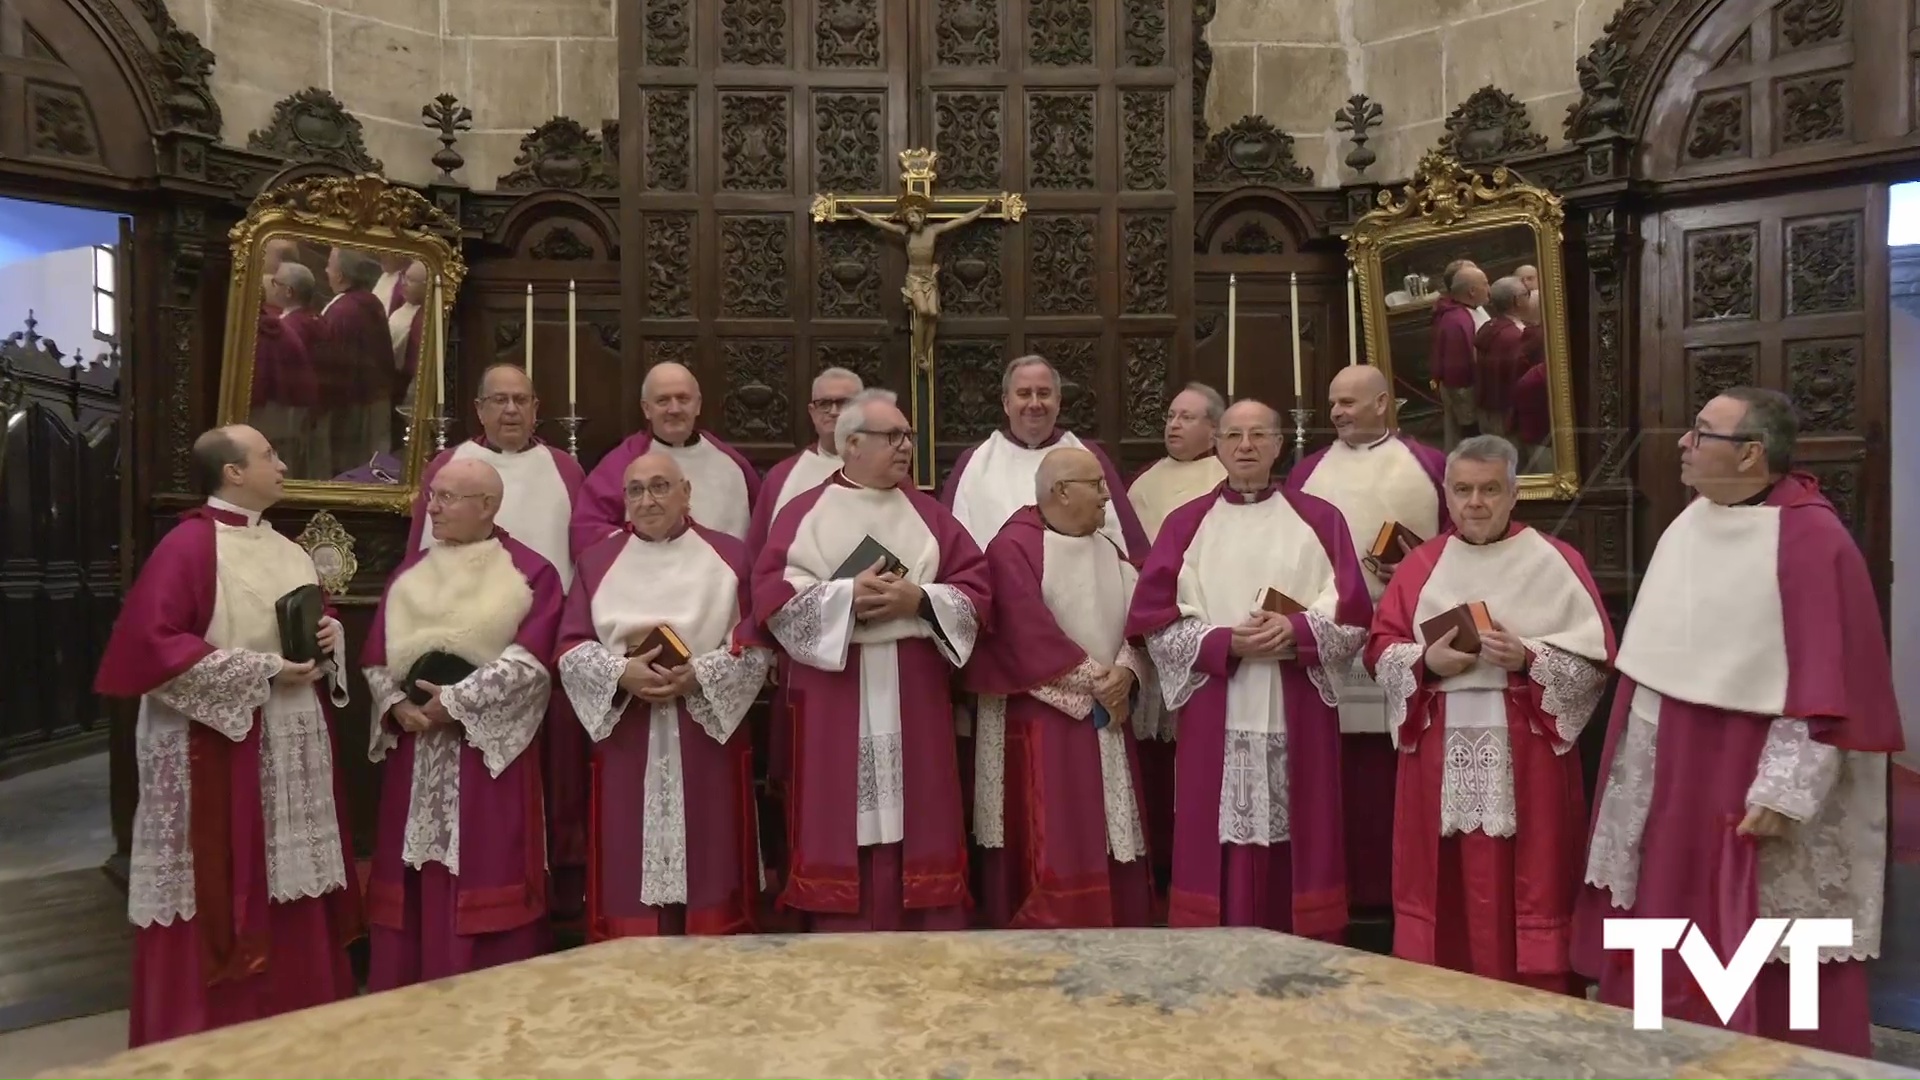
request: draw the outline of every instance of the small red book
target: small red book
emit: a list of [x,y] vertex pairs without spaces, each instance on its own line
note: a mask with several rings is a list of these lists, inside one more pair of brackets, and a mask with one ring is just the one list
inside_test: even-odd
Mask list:
[[1463,653],[1477,654],[1482,648],[1481,631],[1493,630],[1493,624],[1485,602],[1475,601],[1457,606],[1423,622],[1420,627],[1423,641],[1431,645],[1451,629],[1459,631],[1448,647]]
[[1404,556],[1406,551],[1411,551],[1424,543],[1423,539],[1400,523],[1390,521],[1383,524],[1368,551],[1368,556],[1380,565],[1395,566]]

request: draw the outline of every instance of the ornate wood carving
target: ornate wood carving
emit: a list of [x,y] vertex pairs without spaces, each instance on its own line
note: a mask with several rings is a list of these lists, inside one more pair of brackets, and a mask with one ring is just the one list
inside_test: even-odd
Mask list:
[[1591,321],[1588,339],[1593,356],[1593,394],[1597,401],[1598,452],[1596,472],[1603,483],[1620,479],[1626,464],[1628,446],[1627,378],[1622,307],[1623,250],[1627,238],[1621,233],[1614,208],[1608,204],[1589,209],[1584,236],[1589,274]]
[[1445,121],[1446,132],[1440,140],[1440,148],[1466,164],[1488,163],[1545,149],[1547,143],[1546,135],[1533,131],[1525,105],[1503,90],[1489,84],[1474,92]]
[[84,95],[76,89],[42,83],[29,83],[27,87],[28,113],[30,120],[29,145],[37,156],[70,159],[92,164],[98,162],[100,156],[99,141],[92,112]]
[[346,112],[344,105],[328,90],[308,87],[277,102],[268,126],[250,133],[247,142],[248,149],[277,155],[290,161],[310,161],[330,164],[355,173],[381,173],[383,164],[369,155],[363,141],[361,121]]
[[1244,221],[1220,247],[1222,254],[1245,255],[1260,255],[1281,254],[1285,248],[1280,238],[1274,235],[1259,218],[1250,217]]
[[1196,151],[1194,158],[1197,167],[1203,155],[1199,151],[1205,146],[1209,133],[1205,112],[1205,104],[1210,81],[1213,59],[1206,31],[1216,13],[1217,0],[1191,0],[1193,5],[1190,36],[1192,44],[1192,113],[1190,119],[1192,137]]
[[1786,0],[1773,10],[1776,38],[1790,49],[1800,49],[1840,39],[1846,33],[1847,0]]
[[1844,70],[1833,70],[1783,80],[1776,84],[1778,140],[1782,147],[1797,147],[1849,138],[1848,75]]
[[1006,343],[1000,339],[951,338],[943,336],[936,342],[939,379],[936,392],[942,435],[950,441],[975,441],[985,437],[998,427],[1003,419],[1001,404],[1000,381]]
[[1629,88],[1629,76],[1633,63],[1633,45],[1643,26],[1656,9],[1657,0],[1627,0],[1604,25],[1602,35],[1575,64],[1577,79],[1582,92],[1581,99],[1569,107],[1563,128],[1569,141],[1576,142],[1625,130],[1634,90]]
[[1002,97],[999,91],[944,91],[935,93],[935,147],[940,155],[940,177],[943,188],[954,191],[989,191],[1001,188]]
[[790,152],[788,96],[783,92],[729,92],[720,94],[721,186],[729,191],[784,191],[789,189],[788,166]]
[[1790,221],[1785,228],[1787,279],[1786,314],[1793,316],[1859,311],[1862,306],[1861,284],[1864,258],[1862,239],[1864,222],[1858,213]]
[[642,94],[645,135],[642,143],[643,181],[647,189],[654,191],[684,191],[690,187],[692,134],[691,129],[692,94],[689,89],[645,89]]
[[1030,187],[1038,189],[1069,190],[1092,188],[1095,182],[1095,104],[1092,92],[1030,92],[1027,97],[1028,165]]
[[1094,19],[1093,0],[1027,0],[1028,60],[1035,65],[1061,67],[1090,66],[1094,63]]
[[692,284],[694,279],[693,224],[691,214],[655,213],[644,217],[644,232],[647,284],[647,316],[653,318],[686,318],[692,315]]
[[781,442],[791,439],[791,398],[788,389],[792,367],[791,342],[785,339],[725,339],[722,343],[722,355],[728,375],[728,388],[722,410],[726,429],[732,438],[748,442]]
[[822,0],[819,6],[815,31],[815,62],[824,67],[853,68],[870,68],[879,66],[881,34],[878,0]]
[[1001,57],[1001,32],[998,0],[939,0],[935,34],[937,62],[943,66],[966,67],[976,66],[987,67],[999,65]]
[[1123,218],[1123,241],[1125,280],[1122,309],[1128,314],[1159,314],[1170,310],[1170,292],[1167,270],[1171,256],[1171,216],[1165,213],[1137,212]]
[[1196,158],[1199,183],[1210,185],[1264,184],[1276,186],[1286,184],[1311,184],[1313,177],[1312,170],[1299,164],[1293,156],[1294,137],[1279,130],[1263,117],[1248,116],[1212,135]]
[[1026,220],[1030,249],[1030,301],[1034,311],[1044,314],[1092,314],[1098,310],[1094,276],[1098,219],[1096,215],[1063,213],[1049,214],[1031,213]]
[[458,182],[452,173],[465,165],[465,158],[455,147],[460,133],[471,130],[473,118],[471,109],[460,105],[455,95],[442,93],[422,109],[422,116],[426,126],[434,130],[442,148],[433,154],[431,161],[440,171],[434,183],[450,185]]
[[1790,341],[1786,346],[1789,392],[1798,413],[1802,435],[1849,435],[1858,433],[1858,375],[1862,353],[1861,342],[1856,338]]
[[886,386],[884,357],[881,345],[871,341],[816,339],[814,343],[815,353],[812,371],[816,373],[830,367],[839,367],[853,372],[860,377],[865,387]]
[[1377,159],[1377,154],[1366,146],[1370,138],[1370,131],[1381,123],[1384,112],[1383,107],[1363,93],[1350,96],[1345,106],[1334,115],[1336,130],[1348,133],[1354,148],[1345,156],[1344,163],[1358,174],[1363,174]]
[[722,64],[756,66],[785,66],[788,56],[787,32],[789,17],[785,0],[721,0],[720,17],[720,55]]
[[540,239],[528,249],[529,256],[537,260],[566,261],[578,261],[592,258],[596,250],[581,238],[572,228],[562,223],[550,228]]
[[1166,63],[1168,52],[1167,0],[1125,0],[1123,42],[1125,64],[1137,67],[1156,67]]
[[879,271],[881,256],[877,235],[869,230],[841,229],[814,230],[816,275],[815,314],[829,318],[881,318]]
[[1164,338],[1133,336],[1125,339],[1126,431],[1135,438],[1159,438],[1163,433],[1168,402],[1168,386],[1170,375],[1170,343]]
[[1170,151],[1168,134],[1169,94],[1159,90],[1129,90],[1122,93],[1121,101],[1124,142],[1122,169],[1122,185],[1130,191],[1157,191],[1167,189],[1171,184]]
[[722,295],[722,314],[727,317],[754,318],[781,318],[789,316],[789,249],[788,218],[774,215],[726,215],[721,218],[721,251],[723,276],[730,286]]
[[1837,514],[1862,546],[1868,546],[1860,490],[1865,454],[1861,452],[1849,458],[1837,461],[1799,462],[1797,466],[1813,474],[1819,482],[1821,492],[1833,505]]
[[884,184],[882,160],[884,152],[884,93],[860,91],[817,95],[814,100],[814,151],[816,162],[815,190],[861,192],[879,190]]
[[694,341],[688,338],[674,338],[650,337],[643,342],[644,366],[649,368],[660,363],[672,362],[691,367],[694,363]]
[[1758,384],[1759,375],[1759,352],[1757,346],[1750,344],[1688,348],[1685,359],[1691,412],[1696,413],[1715,397],[1733,387]]
[[505,191],[522,191],[549,188],[595,190],[613,190],[617,188],[617,166],[607,158],[600,136],[569,117],[555,117],[522,137],[512,171],[499,177],[496,186]]
[[693,0],[643,0],[642,36],[645,65],[657,67],[685,67],[690,61],[692,36],[689,13]]
[[956,315],[975,314],[999,314],[1003,311],[1002,243],[1003,231],[998,229],[978,228],[964,230],[949,240],[942,258],[939,285],[943,310]]
[[1070,431],[1096,431],[1099,422],[1098,367],[1099,338],[1068,336],[1029,336],[1025,345],[1025,352],[1046,357],[1060,374],[1061,384],[1060,424]]
[[1750,151],[1750,130],[1748,88],[1742,85],[1703,93],[1695,103],[1688,127],[1684,155],[1689,161],[1707,161],[1725,157],[1746,156]]
[[1686,242],[1689,322],[1701,322],[1754,318],[1757,310],[1757,233],[1748,226],[1687,233]]

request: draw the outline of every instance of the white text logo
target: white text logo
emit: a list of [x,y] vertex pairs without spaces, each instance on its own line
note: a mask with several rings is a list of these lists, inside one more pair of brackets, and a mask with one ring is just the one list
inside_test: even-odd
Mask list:
[[1677,945],[1680,957],[1724,1025],[1728,1024],[1767,960],[1781,944],[1786,947],[1789,972],[1789,1029],[1800,1031],[1819,1027],[1818,976],[1820,947],[1850,947],[1854,939],[1851,919],[1756,919],[1729,962],[1723,965],[1700,929],[1681,918],[1611,918],[1603,921],[1603,944],[1607,950],[1631,950],[1633,969],[1633,1027],[1640,1030],[1658,1030],[1664,1025],[1664,953]]

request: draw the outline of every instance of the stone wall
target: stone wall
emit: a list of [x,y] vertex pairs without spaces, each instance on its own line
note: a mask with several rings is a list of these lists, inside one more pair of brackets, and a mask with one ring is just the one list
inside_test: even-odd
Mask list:
[[475,188],[490,189],[499,175],[510,170],[521,136],[559,113],[593,127],[617,115],[617,58],[613,0],[167,0],[176,20],[214,51],[217,61],[211,82],[224,114],[224,140],[243,146],[250,132],[267,126],[275,102],[310,85],[328,89],[362,122],[368,150],[395,179],[425,181],[435,173],[428,160],[439,144],[421,122],[421,108],[439,93],[452,93],[473,111],[475,125],[458,146],[468,162],[460,177]]
[[1560,146],[1565,108],[1579,97],[1574,65],[1623,0],[1220,0],[1206,35],[1215,57],[1205,115],[1216,129],[1248,114],[1259,114],[1296,138],[1296,155],[1322,185],[1333,186],[1354,176],[1340,163],[1350,146],[1345,135],[1334,130],[1332,117],[1352,93],[1364,93],[1380,103],[1386,115],[1371,144],[1380,159],[1366,174],[1373,179],[1406,178],[1421,153],[1437,144],[1447,115],[1478,88],[1492,83],[1526,104],[1533,127]]

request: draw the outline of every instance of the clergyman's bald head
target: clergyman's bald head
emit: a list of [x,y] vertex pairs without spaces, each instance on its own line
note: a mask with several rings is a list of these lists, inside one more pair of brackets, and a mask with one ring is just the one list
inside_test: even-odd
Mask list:
[[484,495],[493,497],[497,501],[504,493],[503,481],[498,472],[491,464],[479,459],[466,458],[450,461],[438,471],[438,479],[444,481],[446,490],[462,495]]
[[1277,431],[1281,426],[1281,418],[1277,410],[1257,400],[1247,399],[1236,403],[1229,407],[1223,415],[1221,425],[1223,431],[1237,428],[1261,428]]
[[1097,458],[1087,449],[1074,447],[1059,447],[1050,451],[1043,457],[1036,474],[1036,488],[1043,497],[1056,483],[1066,479],[1089,479],[1103,475]]
[[623,480],[630,481],[639,478],[663,477],[677,481],[685,479],[685,473],[677,459],[663,451],[652,450],[635,458],[627,467],[623,475]]
[[1348,394],[1357,397],[1369,398],[1389,392],[1389,384],[1383,372],[1372,364],[1355,364],[1343,368],[1335,375],[1330,384],[1330,392],[1335,398]]

